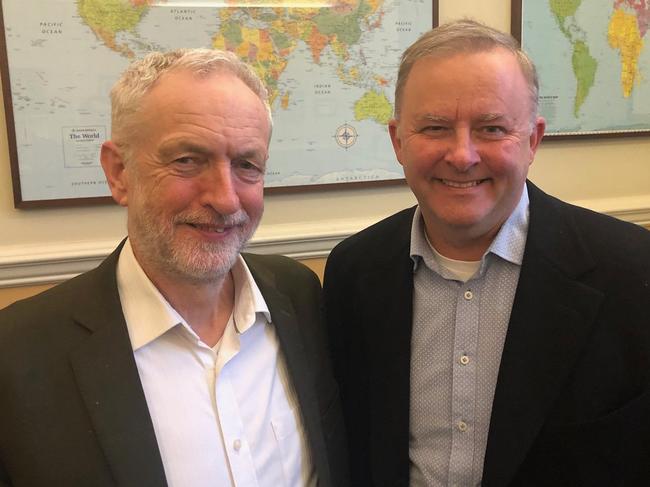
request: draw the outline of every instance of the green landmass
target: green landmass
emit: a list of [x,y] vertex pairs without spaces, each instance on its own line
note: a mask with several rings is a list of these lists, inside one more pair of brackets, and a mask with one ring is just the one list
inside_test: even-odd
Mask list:
[[392,116],[392,108],[390,103],[385,94],[375,91],[368,91],[356,102],[354,107],[355,119],[358,121],[369,119],[374,120],[383,125],[388,123]]
[[277,66],[272,61],[268,60],[262,61],[255,61],[252,65],[253,67],[263,80],[265,85],[270,93],[278,89],[279,82],[278,81],[278,75],[274,73],[274,70]]
[[223,36],[227,41],[233,45],[238,45],[243,42],[243,38],[241,29],[239,24],[235,21],[230,21],[222,26],[221,31]]
[[549,0],[549,7],[562,33],[572,45],[573,49],[572,58],[572,68],[577,81],[576,93],[574,101],[574,116],[578,118],[580,109],[588,96],[590,91],[594,84],[595,76],[598,65],[597,60],[590,54],[588,45],[581,39],[584,37],[582,31],[578,27],[577,32],[572,32],[567,25],[567,18],[574,16],[582,3],[582,0]]
[[572,42],[572,33],[567,29],[565,21],[567,17],[573,16],[582,2],[582,0],[549,0],[549,6],[552,13],[555,18],[562,33]]
[[120,31],[128,31],[132,30],[137,26],[148,7],[145,5],[136,6],[122,0],[77,0],[78,10],[79,14],[94,31],[101,31],[113,35]]
[[276,14],[270,11],[263,11],[259,16],[259,20],[263,22],[270,23],[276,20],[278,17]]
[[594,86],[595,75],[598,65],[597,60],[590,55],[589,48],[585,42],[581,41],[574,42],[572,61],[572,66],[577,82],[577,88],[574,106],[574,115],[578,118],[579,109],[586,99],[590,90]]
[[361,34],[360,21],[371,12],[371,7],[361,0],[358,7],[355,11],[345,15],[339,14],[328,8],[322,8],[319,12],[313,19],[319,31],[323,34],[327,36],[335,34],[340,42],[348,46],[355,44],[359,41]]
[[283,32],[279,31],[275,29],[270,29],[270,35],[274,44],[277,49],[285,49],[291,47],[291,41],[288,35]]
[[582,0],[549,0],[549,6],[552,13],[554,14],[563,22],[565,18],[574,15],[582,2]]

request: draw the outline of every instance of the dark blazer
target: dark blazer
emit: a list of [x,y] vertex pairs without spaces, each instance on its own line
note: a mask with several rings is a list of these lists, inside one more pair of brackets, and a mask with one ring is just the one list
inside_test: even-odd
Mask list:
[[[488,438],[483,477],[483,486],[587,486],[650,485],[650,231],[562,202],[529,184],[530,222],[524,257],[499,371]],[[394,215],[339,244],[329,256],[324,283],[325,301],[335,373],[340,385],[351,456],[352,484],[356,487],[409,485],[409,390],[413,276],[413,264],[409,257],[410,229],[414,208]]]
[[[35,297],[16,303],[0,312],[0,486],[28,487],[48,486],[166,486],[162,463],[142,387],[139,378],[117,290],[116,273],[119,247],[97,268]],[[243,255],[267,303],[299,402],[313,461],[321,486],[336,487],[347,484],[345,441],[337,387],[331,374],[320,304],[320,285],[316,276],[304,266],[284,257]]]

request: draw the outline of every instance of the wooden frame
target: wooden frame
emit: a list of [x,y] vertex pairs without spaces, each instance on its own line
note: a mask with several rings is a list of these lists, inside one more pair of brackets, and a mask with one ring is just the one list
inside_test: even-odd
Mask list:
[[[112,203],[110,196],[51,197],[25,197],[24,184],[27,179],[42,177],[37,171],[33,171],[27,177],[21,170],[23,166],[19,158],[19,145],[17,140],[16,109],[15,97],[12,93],[12,73],[10,67],[7,37],[5,21],[6,6],[10,1],[0,2],[0,75],[2,76],[3,94],[8,140],[14,204],[16,208],[30,208],[59,207],[103,204]],[[265,188],[265,193],[291,193],[335,189],[404,184],[404,178],[397,178],[365,182],[351,182],[271,187]],[[439,13],[439,0],[430,0],[432,4],[432,26],[438,25]],[[110,130],[107,129],[100,133],[106,133],[106,139]],[[63,163],[58,171],[63,173]],[[95,160],[94,171],[98,170]],[[58,134],[62,140],[64,135]],[[99,184],[96,180],[94,184]]]

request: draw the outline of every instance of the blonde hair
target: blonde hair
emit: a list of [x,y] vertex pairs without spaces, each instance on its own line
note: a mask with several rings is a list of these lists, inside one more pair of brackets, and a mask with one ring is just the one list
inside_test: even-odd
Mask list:
[[476,21],[469,19],[463,19],[441,25],[425,33],[402,54],[395,91],[395,101],[394,114],[395,118],[399,118],[400,106],[403,93],[411,69],[418,60],[425,57],[444,57],[459,53],[469,53],[484,52],[499,48],[507,50],[515,56],[529,89],[531,105],[531,117],[533,121],[537,114],[538,104],[539,83],[536,69],[533,62],[511,35],[492,28]]
[[152,52],[139,60],[132,62],[112,88],[110,93],[111,107],[112,139],[125,153],[125,158],[129,159],[132,142],[138,126],[137,116],[144,98],[162,75],[173,70],[187,70],[200,77],[205,77],[218,72],[226,72],[232,74],[242,81],[257,95],[267,110],[269,123],[272,127],[272,119],[267,90],[259,77],[250,66],[243,62],[233,53],[220,50],[199,48],[201,49],[179,49],[166,52]]

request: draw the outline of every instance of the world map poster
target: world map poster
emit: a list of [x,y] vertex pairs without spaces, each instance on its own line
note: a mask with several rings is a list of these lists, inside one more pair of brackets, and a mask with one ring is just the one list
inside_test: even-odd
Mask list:
[[523,47],[536,64],[540,80],[540,114],[547,120],[547,134],[552,135],[650,134],[650,0],[519,0],[513,3],[513,12],[521,5],[521,13],[520,26]]
[[151,51],[191,47],[217,48],[232,51],[253,67],[268,87],[274,122],[265,186],[269,188],[400,179],[404,177],[395,159],[386,127],[392,115],[393,93],[400,56],[403,50],[433,25],[433,0],[246,0],[240,1],[100,0],[2,0],[8,81],[4,79],[5,90],[9,87],[15,134],[15,154],[21,202],[103,197],[110,195],[99,162],[100,144],[111,135],[109,89],[129,63]]

